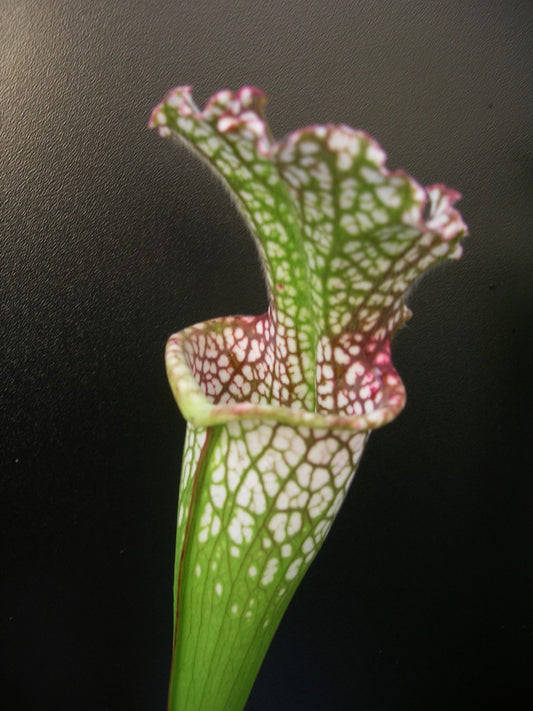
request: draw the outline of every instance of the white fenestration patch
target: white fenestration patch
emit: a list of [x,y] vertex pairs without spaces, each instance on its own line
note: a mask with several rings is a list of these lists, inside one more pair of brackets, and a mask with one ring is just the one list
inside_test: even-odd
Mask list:
[[328,466],[334,453],[339,449],[339,443],[337,439],[333,437],[327,437],[317,442],[312,446],[307,455],[307,460],[313,464],[317,465]]
[[381,202],[387,207],[396,208],[400,207],[402,201],[400,196],[394,188],[388,185],[383,185],[376,188],[376,193]]
[[271,519],[268,525],[269,530],[272,532],[274,540],[278,543],[282,543],[285,539],[287,535],[288,514],[284,513],[276,513]]
[[291,556],[292,552],[292,546],[289,544],[283,544],[281,548],[281,557],[283,558],[287,558]]
[[333,499],[334,495],[333,488],[330,486],[325,486],[311,496],[308,506],[309,516],[314,519],[324,513],[328,506],[328,503]]
[[234,515],[228,527],[228,533],[233,542],[240,546],[244,542],[249,543],[252,538],[254,530],[255,522],[254,518],[246,511],[242,508],[236,507]]
[[212,484],[210,487],[210,491],[211,499],[213,503],[216,508],[221,509],[224,505],[226,498],[227,492],[225,486],[220,484]]
[[276,556],[268,560],[265,570],[261,579],[261,585],[265,586],[269,585],[274,579],[277,573],[279,566],[279,560]]
[[279,426],[276,430],[272,445],[277,451],[284,452],[291,449],[297,449],[301,454],[305,453],[305,441],[297,434],[293,428],[286,426]]
[[288,580],[292,580],[297,576],[301,566],[304,558],[300,557],[293,561],[286,572],[285,577]]
[[328,470],[322,467],[317,467],[313,472],[310,488],[312,492],[322,488],[330,482],[330,475]]
[[237,494],[236,501],[241,507],[245,508],[253,513],[262,514],[266,511],[266,498],[258,474],[254,469],[250,469],[240,487]]
[[215,515],[213,518],[211,526],[210,533],[213,537],[214,536],[218,535],[221,529],[221,520],[219,516]]
[[304,489],[308,487],[310,483],[311,475],[313,468],[308,462],[304,462],[297,468],[296,473],[297,478],[298,482]]
[[302,546],[302,551],[304,554],[308,554],[313,551],[315,550],[315,544],[313,538],[309,535],[305,540]]
[[280,480],[278,476],[272,472],[268,472],[262,475],[262,483],[264,487],[265,493],[270,497],[275,497],[279,490],[281,485]]
[[301,530],[302,526],[302,514],[298,511],[293,511],[290,515],[288,520],[287,531],[288,536],[293,536]]
[[212,524],[213,520],[213,509],[212,505],[208,502],[205,507],[200,520],[200,530],[198,534],[198,539],[200,543],[204,543],[207,541],[210,534],[210,528]]

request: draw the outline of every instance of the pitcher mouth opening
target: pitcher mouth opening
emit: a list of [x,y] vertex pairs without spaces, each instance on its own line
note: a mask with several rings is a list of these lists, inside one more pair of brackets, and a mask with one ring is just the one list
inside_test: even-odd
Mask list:
[[[261,382],[244,379],[243,374],[252,372],[246,363],[240,366],[231,350],[216,351],[210,347],[209,337],[214,323],[219,333],[221,324],[231,322],[233,328],[237,318],[221,318],[210,322],[194,325],[171,336],[167,344],[165,357],[168,377],[174,397],[185,419],[195,426],[210,426],[243,419],[262,419],[321,429],[341,429],[359,432],[375,429],[392,421],[403,409],[406,399],[405,387],[388,358],[380,364],[379,354],[364,369],[359,361],[359,372],[354,374],[354,363],[347,363],[335,373],[335,383],[342,383],[333,393],[323,396],[318,392],[314,411],[307,408],[301,399],[292,399],[289,405],[282,397],[267,399],[260,391]],[[317,364],[316,390],[320,390],[324,372],[332,372],[330,363]],[[240,317],[247,326],[259,317]],[[217,363],[223,363],[222,370],[217,370]],[[226,387],[219,385],[222,379]]]

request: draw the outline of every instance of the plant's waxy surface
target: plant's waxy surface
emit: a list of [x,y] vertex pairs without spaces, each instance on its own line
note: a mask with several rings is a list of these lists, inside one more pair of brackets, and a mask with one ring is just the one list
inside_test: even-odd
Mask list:
[[269,643],[291,597],[327,533],[354,474],[369,431],[392,420],[403,407],[406,393],[390,359],[390,341],[395,331],[410,315],[403,302],[406,291],[422,272],[441,260],[461,256],[458,240],[467,230],[453,204],[460,195],[438,184],[424,189],[403,171],[387,171],[383,149],[366,134],[343,125],[312,126],[295,132],[282,142],[272,140],[262,114],[266,96],[251,87],[214,94],[202,112],[193,104],[190,87],[181,87],[171,91],[153,113],[150,124],[164,136],[177,136],[201,155],[228,186],[254,236],[265,270],[271,306],[263,316],[224,317],[190,327],[170,338],[167,350],[167,367],[173,392],[188,424],[180,490],[176,556],[175,599],[176,622],[169,708],[183,711],[218,710],[235,711],[243,707]]

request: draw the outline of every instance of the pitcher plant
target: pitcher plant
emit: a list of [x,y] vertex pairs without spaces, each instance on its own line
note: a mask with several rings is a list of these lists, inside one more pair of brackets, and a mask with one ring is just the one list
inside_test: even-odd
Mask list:
[[168,711],[240,711],[244,706],[270,642],[295,591],[324,540],[347,493],[370,432],[394,419],[406,403],[404,386],[391,361],[390,339],[411,315],[404,302],[408,289],[421,274],[443,259],[459,259],[466,225],[453,205],[461,195],[439,183],[424,188],[402,170],[387,170],[385,152],[367,133],[342,125],[312,125],[275,142],[264,119],[265,94],[253,87],[215,93],[201,112],[194,103],[190,86],[174,88],[154,110],[149,125],[187,145],[206,162],[227,187],[252,234],[262,263],[269,299],[268,312],[258,316],[224,316],[186,328],[170,338],[165,355],[169,381],[187,426],[179,492],[174,587],[174,634]]

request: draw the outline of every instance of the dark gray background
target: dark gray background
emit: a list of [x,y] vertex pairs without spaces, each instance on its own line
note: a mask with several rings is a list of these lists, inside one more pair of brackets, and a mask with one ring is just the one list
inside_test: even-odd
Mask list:
[[189,0],[127,1],[1,1],[2,172],[0,320],[2,352],[0,690],[10,709],[101,711],[163,711],[171,642],[171,587],[178,474],[184,426],[166,383],[162,350],[170,332],[218,314],[261,312],[267,303],[253,246],[226,194],[196,160],[145,128],[151,109],[174,84],[193,83],[198,104],[219,88],[256,84],[270,94],[269,119],[276,136],[312,122],[344,122],[370,131],[388,151],[390,168],[403,166],[423,183],[442,181],[464,193],[461,209],[471,231],[462,261],[431,272],[409,298],[415,316],[394,342],[395,361],[407,385],[409,404],[397,421],[372,436],[355,484],[327,542],[300,589],[278,633],[249,702],[249,711],[481,709],[492,699],[519,710],[521,692],[532,692],[531,365],[533,296],[531,223],[531,54],[532,4],[526,0],[451,1]]

